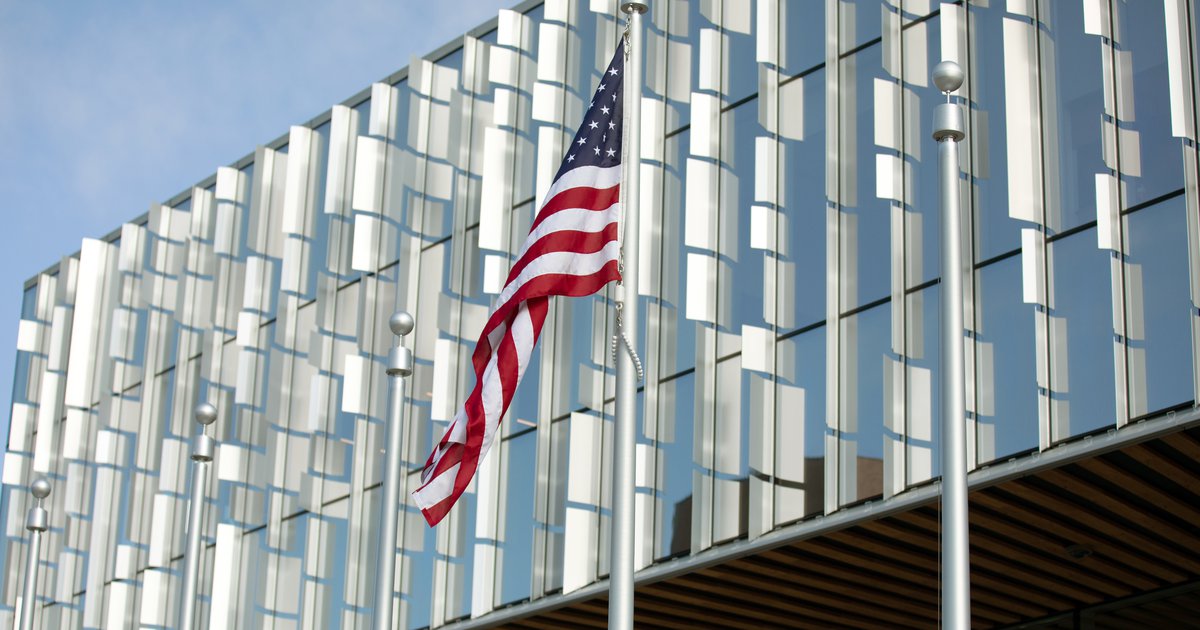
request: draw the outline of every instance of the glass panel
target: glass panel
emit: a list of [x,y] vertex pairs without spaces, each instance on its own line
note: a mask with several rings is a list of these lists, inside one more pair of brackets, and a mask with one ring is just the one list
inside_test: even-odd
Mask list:
[[686,317],[686,306],[688,298],[688,287],[685,280],[688,252],[683,246],[683,236],[686,232],[684,207],[685,192],[687,185],[686,172],[687,152],[690,145],[690,130],[686,130],[666,140],[666,162],[664,177],[664,199],[662,204],[663,260],[662,292],[661,297],[665,334],[658,339],[661,367],[659,373],[664,378],[695,366],[697,326],[695,321]]
[[941,381],[941,304],[940,285],[933,285],[905,296],[908,326],[906,344],[904,385],[905,383],[906,445],[907,469],[905,473],[905,486],[918,485],[940,475]]
[[875,497],[882,493],[883,467],[882,451],[883,445],[884,374],[883,367],[885,361],[897,359],[890,349],[891,333],[891,303],[885,303],[865,311],[844,317],[840,323],[841,384],[840,391],[841,417],[839,421],[839,503],[845,505]]
[[[777,259],[780,287],[776,298],[778,326],[785,331],[823,320],[826,315],[826,246],[825,179],[826,175],[825,96],[826,72],[822,69],[780,87],[780,118],[800,116],[801,133],[791,138],[781,134],[781,159],[779,186],[786,227],[778,237],[782,245]],[[742,218],[743,228],[748,222]]]
[[[1021,27],[1018,20],[1011,20],[1010,26],[1005,27],[1005,5],[1001,3],[970,3],[968,7],[969,40],[972,45],[968,73],[972,78],[969,84],[972,102],[965,145],[960,150],[971,150],[971,191],[974,214],[975,261],[986,260],[1019,247],[1021,223],[1009,217],[1008,129],[1010,117],[1029,118],[1029,111],[1007,111],[1007,91],[1016,88],[1006,86],[1006,69],[1012,70],[1013,64],[1027,64],[1031,62],[1005,49],[1005,28]],[[987,51],[1004,51],[1004,54],[991,54]]]
[[1055,442],[1115,424],[1115,396],[1113,358],[1114,346],[1111,277],[1111,252],[1097,249],[1095,229],[1092,228],[1049,244],[1049,251],[1053,269],[1053,287],[1049,317],[1051,424],[1051,441]]
[[981,464],[1037,448],[1039,441],[1035,319],[1042,316],[1032,306],[1023,303],[1021,257],[1013,256],[984,267],[977,272],[975,289],[976,299],[974,330],[975,384],[974,410],[977,421],[977,462]]
[[663,382],[660,387],[659,414],[659,435],[663,436],[658,443],[656,468],[660,486],[656,494],[655,539],[655,558],[664,558],[686,554],[691,547],[693,488],[693,435],[695,373],[689,372],[681,376]]
[[778,342],[780,374],[776,384],[776,466],[775,523],[781,524],[820,513],[824,505],[824,489],[826,353],[826,329],[822,326]]
[[[842,130],[844,135],[841,145],[842,182],[841,211],[839,229],[842,241],[841,309],[845,311],[887,296],[890,291],[890,203],[877,197],[877,161],[875,115],[876,81],[891,84],[884,76],[881,61],[882,47],[877,44],[841,60]],[[880,156],[892,154],[891,150],[881,149]]]
[[825,15],[826,3],[803,0],[778,0],[780,14],[779,25],[781,31],[778,37],[780,63],[778,68],[786,75],[794,76],[806,70],[824,64],[825,60],[826,24]]
[[503,534],[498,544],[499,582],[496,605],[500,606],[527,599],[531,596],[532,579],[534,495],[537,436],[536,430],[527,430],[521,434],[507,440],[502,479],[506,479],[505,498],[499,507],[503,521]]
[[837,3],[840,12],[838,21],[841,27],[841,31],[838,35],[839,39],[839,52],[844,54],[868,42],[880,38],[882,18],[883,13],[894,9],[883,4],[882,0],[841,0]]
[[1125,216],[1126,251],[1125,266],[1125,290],[1130,398],[1130,417],[1136,417],[1193,400],[1190,317],[1193,311],[1189,296],[1186,218],[1186,201],[1183,195]]
[[755,171],[767,165],[756,165],[756,140],[766,132],[758,122],[758,102],[754,99],[722,114],[721,139],[724,156],[721,165],[720,214],[725,215],[718,219],[718,269],[728,266],[730,283],[726,286],[720,273],[717,280],[718,312],[729,317],[719,317],[719,329],[739,335],[743,325],[767,326],[764,316],[764,273],[765,251],[752,248],[752,233],[743,217],[755,203]]
[[1103,137],[1106,114],[1100,37],[1084,33],[1083,2],[1042,2],[1041,11],[1040,46],[1044,137],[1047,225],[1054,234],[1095,220],[1095,176],[1112,172],[1106,164]]
[[946,101],[930,80],[933,67],[940,59],[941,19],[934,18],[907,26],[903,32],[903,52],[905,56],[904,79],[900,84],[903,90],[902,117],[904,150],[902,155],[905,177],[904,209],[905,213],[904,240],[907,254],[905,262],[905,288],[909,289],[938,277],[940,273],[940,208],[938,164],[938,143],[932,138],[931,127],[935,106]]
[[1124,186],[1124,203],[1130,207],[1183,187],[1181,140],[1172,137],[1170,88],[1168,84],[1168,70],[1165,32],[1164,4],[1153,2],[1143,3],[1115,2],[1117,31],[1116,42],[1117,108],[1120,169]]
[[714,454],[712,475],[713,479],[713,541],[716,543],[747,535],[747,524],[749,457],[749,419],[752,401],[756,409],[764,409],[760,390],[751,386],[752,372],[742,369],[741,355],[735,355],[716,364],[716,388],[713,437]]

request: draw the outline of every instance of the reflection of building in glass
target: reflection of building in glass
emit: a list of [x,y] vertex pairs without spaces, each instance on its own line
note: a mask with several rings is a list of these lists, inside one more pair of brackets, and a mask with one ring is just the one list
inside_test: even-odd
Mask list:
[[[956,97],[969,111],[961,180],[973,271],[966,280],[973,610],[976,625],[1170,624],[1200,594],[1200,414],[1193,405],[1200,385],[1200,156],[1196,143],[1200,9],[1194,1],[1044,0],[941,3],[924,0],[655,0],[648,23],[644,101],[642,273],[644,382],[639,457],[639,627],[930,626],[937,622],[939,224],[931,111],[943,98],[927,79],[937,60],[958,60],[969,81]],[[178,623],[193,404],[209,400],[220,410],[199,609],[210,627],[369,627],[374,589],[390,313],[403,307],[417,320],[403,452],[410,483],[471,383],[464,382],[473,341],[621,29],[615,0],[527,2],[281,137],[31,279],[25,289],[4,487],[0,623],[12,623],[20,587],[29,481],[44,474],[54,482],[37,602],[41,627],[164,627]],[[436,531],[406,504],[395,549],[397,617],[408,627],[527,621],[529,628],[602,625],[608,563],[612,305],[604,295],[554,303],[534,362],[471,492]]]

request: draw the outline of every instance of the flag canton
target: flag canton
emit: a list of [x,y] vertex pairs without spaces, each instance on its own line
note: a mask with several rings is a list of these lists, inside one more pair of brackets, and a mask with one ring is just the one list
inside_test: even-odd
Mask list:
[[592,166],[609,167],[621,164],[622,132],[622,97],[624,46],[619,44],[616,53],[600,80],[581,125],[570,146],[566,148],[564,159],[555,180],[568,171],[580,166]]

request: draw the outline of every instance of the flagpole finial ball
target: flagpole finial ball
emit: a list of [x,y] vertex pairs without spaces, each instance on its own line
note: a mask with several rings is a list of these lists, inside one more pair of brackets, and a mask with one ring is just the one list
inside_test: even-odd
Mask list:
[[620,7],[622,12],[626,14],[635,14],[633,13],[643,14],[648,11],[648,7],[645,3],[637,2],[624,2]]
[[952,61],[942,61],[935,66],[932,73],[932,80],[939,91],[949,94],[960,88],[965,78],[964,72],[960,65]]
[[404,336],[410,333],[415,326],[415,322],[411,314],[406,311],[397,311],[389,318],[389,326],[392,332],[398,336]]
[[196,422],[206,426],[212,424],[217,418],[217,409],[211,404],[206,402],[202,402],[195,407],[194,413]]
[[49,496],[51,492],[51,486],[48,480],[44,478],[39,478],[30,485],[30,490],[34,497],[39,500],[42,500]]

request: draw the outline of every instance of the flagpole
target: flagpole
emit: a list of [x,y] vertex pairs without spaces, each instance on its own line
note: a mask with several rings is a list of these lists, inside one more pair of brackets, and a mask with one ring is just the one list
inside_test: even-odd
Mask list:
[[942,573],[941,609],[942,628],[964,629],[970,628],[970,592],[968,512],[966,480],[965,389],[963,291],[963,262],[960,208],[958,142],[965,137],[964,115],[959,105],[950,102],[950,94],[962,85],[964,74],[962,68],[952,61],[943,61],[934,68],[932,77],[936,87],[946,95],[947,101],[935,108],[933,137],[938,143],[940,192],[942,212],[942,320],[941,359],[942,381],[942,500],[941,520],[942,540]]
[[389,327],[397,339],[397,345],[389,352],[387,368],[389,402],[387,424],[387,449],[385,453],[385,473],[381,498],[382,526],[380,536],[380,551],[377,558],[375,613],[375,629],[380,630],[391,630],[393,626],[393,606],[397,531],[402,471],[403,428],[401,424],[403,407],[403,379],[413,373],[413,356],[411,350],[401,345],[402,339],[413,330],[415,323],[413,317],[407,311],[397,311],[389,318]]
[[36,608],[36,594],[39,565],[41,534],[48,530],[49,523],[47,510],[43,506],[43,501],[51,493],[51,486],[45,478],[38,478],[29,488],[37,503],[27,512],[26,528],[30,534],[25,580],[22,596],[20,630],[33,630]]
[[199,431],[195,438],[194,449],[191,458],[194,463],[191,495],[189,509],[183,590],[180,623],[180,630],[190,630],[196,626],[195,614],[199,585],[200,555],[202,550],[202,535],[205,508],[204,501],[208,464],[212,461],[215,448],[214,440],[206,434],[206,427],[216,421],[218,410],[211,404],[205,402],[197,405],[194,411],[195,420],[199,425]]
[[639,200],[642,75],[642,51],[643,17],[649,7],[642,2],[625,2],[620,10],[629,16],[629,51],[625,66],[625,124],[622,194],[624,206],[622,285],[618,288],[619,326],[628,326],[628,332],[620,330],[628,347],[616,356],[616,373],[617,377],[613,485],[613,513],[609,599],[609,628],[613,630],[632,630],[633,624],[635,517],[635,459],[637,415],[637,373],[634,361],[638,322]]

